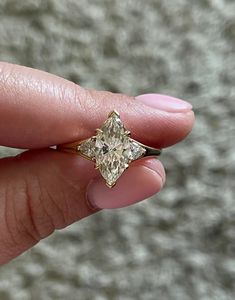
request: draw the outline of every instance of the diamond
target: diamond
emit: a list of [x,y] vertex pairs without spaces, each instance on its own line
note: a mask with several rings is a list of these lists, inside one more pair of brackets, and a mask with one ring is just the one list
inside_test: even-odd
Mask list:
[[81,154],[90,159],[94,159],[95,155],[95,137],[92,137],[88,139],[81,143],[78,147],[78,149],[81,153]]
[[131,160],[135,160],[141,157],[146,153],[146,149],[140,145],[140,144],[135,141],[131,139],[129,139],[130,141],[130,156],[129,156]]
[[98,168],[103,178],[105,179],[108,186],[111,187],[115,184],[117,180],[122,174],[129,165],[130,162],[144,156],[146,149],[140,145],[140,144],[129,137],[129,132],[125,128],[120,118],[119,114],[115,111],[113,111],[108,118],[104,123],[101,128],[97,130],[97,135],[91,138],[84,141],[79,147],[79,151],[85,156],[96,161],[96,168]]

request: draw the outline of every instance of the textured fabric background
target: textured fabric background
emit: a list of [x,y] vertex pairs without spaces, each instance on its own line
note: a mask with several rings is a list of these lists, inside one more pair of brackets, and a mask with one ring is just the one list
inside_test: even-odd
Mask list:
[[[128,208],[114,211],[103,211],[92,217],[77,223],[41,242],[34,248],[12,262],[0,268],[0,300],[78,300],[94,299],[125,300],[139,299],[150,300],[232,300],[235,296],[235,149],[235,1],[231,0],[135,0],[131,1],[117,0],[23,0],[0,0],[0,60],[21,64],[42,69],[62,76],[87,87],[136,94],[148,92],[165,93],[188,100],[194,105],[197,120],[194,131],[184,142],[165,151],[161,158],[167,169],[167,183],[163,191],[152,199]],[[1,154],[7,155],[15,151],[2,147]]]

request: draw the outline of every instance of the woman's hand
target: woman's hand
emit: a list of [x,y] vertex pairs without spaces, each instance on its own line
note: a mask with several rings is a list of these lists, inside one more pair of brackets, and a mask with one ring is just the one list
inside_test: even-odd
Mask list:
[[83,89],[79,86],[66,80],[44,72],[6,63],[0,63],[0,145],[26,149],[31,149],[15,157],[0,159],[0,264],[5,263],[34,245],[41,239],[47,237],[56,229],[60,229],[101,209],[123,207],[140,201],[160,191],[165,181],[165,171],[159,160],[152,158],[145,158],[132,163],[130,167],[122,175],[114,188],[109,189],[91,162],[77,155],[60,152],[47,148],[54,145],[81,140],[93,135],[95,129],[101,125],[114,108],[118,111],[127,129],[131,131],[133,138],[147,145],[158,148],[170,146],[182,140],[192,129],[194,118],[191,105],[184,101],[161,95],[143,95],[135,98],[124,95]]

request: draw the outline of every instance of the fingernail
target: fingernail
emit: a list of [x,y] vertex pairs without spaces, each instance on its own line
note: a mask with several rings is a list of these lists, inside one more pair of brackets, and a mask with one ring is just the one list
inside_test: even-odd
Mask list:
[[103,178],[96,178],[91,181],[87,188],[87,200],[91,207],[95,209],[99,208],[102,209],[111,209],[125,207],[143,200],[155,194],[160,191],[164,183],[165,179],[164,169],[160,162],[154,159],[151,159],[152,162],[144,166],[140,165],[133,166],[126,170],[118,180],[115,186],[112,188],[107,187]]
[[175,98],[170,96],[158,94],[144,94],[135,97],[136,100],[144,104],[153,108],[156,108],[163,111],[177,113],[190,111],[192,109],[192,105],[189,103],[183,100]]

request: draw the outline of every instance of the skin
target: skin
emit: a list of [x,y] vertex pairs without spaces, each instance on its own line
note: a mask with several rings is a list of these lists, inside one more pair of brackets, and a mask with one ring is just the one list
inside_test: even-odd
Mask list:
[[[84,139],[94,134],[94,129],[99,127],[114,108],[119,112],[125,125],[131,132],[133,138],[149,146],[160,148],[168,147],[184,139],[192,129],[194,118],[193,111],[172,112],[151,108],[130,96],[102,91],[87,90],[64,79],[41,71],[0,62],[0,145],[25,149],[30,149],[15,157],[4,158],[0,160],[0,264],[6,263],[34,245],[57,229],[63,228],[74,222],[91,215],[103,208],[112,208],[123,207],[137,202],[159,191],[165,182],[165,174],[163,166],[158,160],[151,158],[142,159],[132,163],[128,170],[123,174],[115,187],[111,191],[105,186],[98,172],[94,167],[93,163],[77,155],[59,152],[48,148],[52,146]],[[129,187],[136,182],[135,191]],[[97,197],[98,193],[104,197]]]

